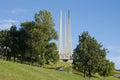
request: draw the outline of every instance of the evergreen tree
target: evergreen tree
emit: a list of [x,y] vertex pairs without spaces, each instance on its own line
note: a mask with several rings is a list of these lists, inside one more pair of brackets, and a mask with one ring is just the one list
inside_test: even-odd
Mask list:
[[[99,43],[97,41],[95,38],[90,36],[88,32],[83,32],[81,36],[79,36],[79,43],[75,49],[74,52],[73,56],[74,60],[74,62],[73,62],[75,66],[75,68],[84,73],[84,77],[86,77],[86,75],[89,75],[89,77],[93,76],[91,75],[97,72],[99,73],[98,68],[100,71],[103,66],[103,65],[107,64],[105,65],[110,65],[110,63],[106,63],[106,62],[104,63],[103,61],[106,61],[106,57],[107,49],[101,47],[103,46]],[[106,67],[104,68],[105,70],[108,69],[108,67],[106,68]],[[110,70],[109,72],[111,72]]]
[[10,43],[11,53],[14,58],[14,63],[16,60],[16,56],[17,58],[19,46],[18,41],[19,40],[18,33],[16,25],[12,25],[9,32],[10,38]]

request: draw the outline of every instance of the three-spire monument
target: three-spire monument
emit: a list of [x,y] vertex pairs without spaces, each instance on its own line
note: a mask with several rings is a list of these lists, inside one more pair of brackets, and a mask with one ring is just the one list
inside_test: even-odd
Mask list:
[[[68,62],[72,63],[73,59],[72,61],[72,41],[71,37],[72,39],[71,35],[71,31],[70,18],[70,11],[68,11],[68,21],[66,21],[66,16],[65,14],[64,23],[64,36],[63,38],[63,33],[62,20],[62,11],[60,11],[60,25],[59,38],[59,53],[60,61]],[[68,22],[67,26],[69,27],[66,27],[66,22]],[[63,43],[63,39],[64,37],[64,41]]]

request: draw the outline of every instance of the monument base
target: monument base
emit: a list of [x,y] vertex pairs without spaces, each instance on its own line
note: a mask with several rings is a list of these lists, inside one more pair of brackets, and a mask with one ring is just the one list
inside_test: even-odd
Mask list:
[[59,57],[60,55],[60,60],[61,62],[65,62],[72,63],[73,62],[72,55],[66,54],[60,54]]

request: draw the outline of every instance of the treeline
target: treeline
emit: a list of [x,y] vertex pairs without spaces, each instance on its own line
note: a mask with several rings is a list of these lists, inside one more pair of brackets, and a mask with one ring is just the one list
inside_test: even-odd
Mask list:
[[56,32],[54,28],[54,24],[53,20],[52,15],[49,11],[45,10],[41,10],[37,13],[36,13],[34,17],[36,19],[33,21],[29,21],[23,22],[20,24],[21,26],[18,30],[16,26],[17,25],[12,25],[10,29],[8,30],[1,30],[0,33],[0,57],[7,60],[7,61],[14,60],[14,62],[17,61],[21,62],[19,63],[28,62],[32,64],[36,63],[42,66],[45,64],[54,63],[56,63],[59,59],[59,57],[56,44],[53,42],[51,41],[53,40],[57,40],[58,38],[57,32]]
[[108,76],[113,75],[114,69],[115,71],[114,64],[114,63],[109,61],[109,60],[106,59],[106,54],[107,56],[108,51],[105,47],[104,49],[102,44],[97,42],[97,41],[94,37],[90,36],[88,32],[83,32],[79,37],[78,44],[74,50],[73,59],[74,69],[76,69],[76,70],[81,72],[84,73],[84,77],[88,76],[89,77],[93,77],[91,76],[97,73],[101,76]]

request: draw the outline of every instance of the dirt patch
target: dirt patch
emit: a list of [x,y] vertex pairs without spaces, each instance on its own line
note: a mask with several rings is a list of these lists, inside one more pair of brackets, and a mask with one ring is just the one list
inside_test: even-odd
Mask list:
[[120,78],[120,75],[119,74],[115,74],[114,77],[119,78]]

